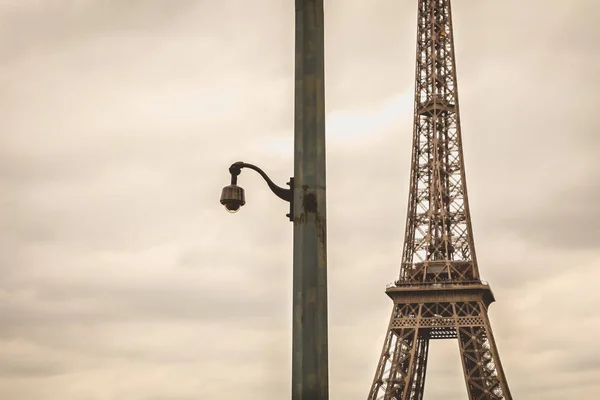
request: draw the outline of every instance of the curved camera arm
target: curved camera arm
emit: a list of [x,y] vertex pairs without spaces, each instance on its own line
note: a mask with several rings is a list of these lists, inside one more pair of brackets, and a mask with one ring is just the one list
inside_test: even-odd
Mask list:
[[288,184],[291,187],[288,189],[280,187],[273,182],[262,169],[252,164],[241,162],[237,162],[230,165],[229,171],[231,174],[231,185],[237,185],[237,178],[240,173],[242,168],[248,168],[256,171],[262,176],[273,193],[283,200],[290,203],[290,214],[286,214],[292,222],[293,220],[293,177]]

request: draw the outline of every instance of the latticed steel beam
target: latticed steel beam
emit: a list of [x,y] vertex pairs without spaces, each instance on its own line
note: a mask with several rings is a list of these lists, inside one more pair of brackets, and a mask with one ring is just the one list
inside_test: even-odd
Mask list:
[[420,0],[418,9],[415,94],[412,160],[412,166],[404,248],[400,276],[400,282],[477,281],[479,277],[473,241],[465,179],[460,124],[450,0]]
[[450,0],[419,0],[413,141],[409,197],[405,239],[399,280],[385,291],[395,301],[386,338],[369,395],[367,400],[423,400],[427,361],[430,339],[457,339],[459,346],[469,400],[512,400],[495,343],[488,317],[488,306],[495,300],[490,287],[481,281],[476,258],[467,195],[461,136]]

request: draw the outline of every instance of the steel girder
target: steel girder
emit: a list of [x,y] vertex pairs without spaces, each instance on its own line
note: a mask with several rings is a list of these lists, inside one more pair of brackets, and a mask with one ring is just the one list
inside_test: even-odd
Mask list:
[[459,345],[469,400],[512,400],[493,336],[488,316],[488,307],[495,299],[488,285],[481,281],[475,252],[469,208],[464,166],[450,0],[418,0],[418,11],[413,139],[409,196],[404,245],[399,279],[385,291],[395,302],[383,348],[368,398],[370,400],[423,400],[429,341],[433,339],[456,339]]

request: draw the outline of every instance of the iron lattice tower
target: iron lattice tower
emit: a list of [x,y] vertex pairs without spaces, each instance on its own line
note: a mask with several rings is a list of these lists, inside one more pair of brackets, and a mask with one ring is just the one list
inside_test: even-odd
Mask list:
[[383,348],[369,395],[368,400],[423,400],[429,341],[432,339],[458,339],[460,352],[469,400],[512,400],[493,336],[487,310],[495,298],[488,284],[481,281],[475,253],[464,170],[450,0],[419,0],[418,9],[414,122],[411,174],[405,239],[399,279],[386,290],[394,305]]

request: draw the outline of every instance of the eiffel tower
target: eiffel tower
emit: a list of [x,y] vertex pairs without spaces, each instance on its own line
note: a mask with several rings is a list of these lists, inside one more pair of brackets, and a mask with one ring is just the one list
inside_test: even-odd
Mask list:
[[419,0],[418,7],[415,96],[413,142],[409,197],[405,238],[399,279],[385,290],[394,303],[383,348],[369,395],[367,400],[423,400],[429,343],[433,339],[457,339],[469,400],[508,400],[512,399],[501,363],[488,316],[488,307],[495,300],[489,285],[481,280],[475,252],[464,169],[450,0]]

